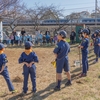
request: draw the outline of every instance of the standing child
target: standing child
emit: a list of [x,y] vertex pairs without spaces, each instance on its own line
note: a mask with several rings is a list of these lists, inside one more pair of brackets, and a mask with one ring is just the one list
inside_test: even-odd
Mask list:
[[69,68],[68,53],[70,52],[70,48],[69,44],[65,41],[67,33],[66,32],[62,30],[63,31],[60,31],[57,37],[59,42],[57,43],[56,47],[53,52],[54,52],[54,53],[56,57],[56,79],[57,85],[54,89],[55,91],[59,91],[60,89],[62,77],[61,73],[62,75],[62,71],[64,68],[64,72],[65,71],[68,78],[68,80],[66,84],[64,85],[67,86],[71,85],[71,77],[69,69],[71,68]]
[[95,62],[94,63],[98,62],[99,55],[100,49],[100,35],[98,30],[96,30],[94,34],[96,37],[94,41],[94,52],[96,56]]
[[25,43],[25,50],[21,55],[19,59],[19,63],[23,63],[24,64],[23,67],[24,83],[23,84],[23,94],[26,94],[28,90],[28,85],[27,87],[28,83],[28,81],[29,73],[31,78],[32,84],[32,92],[35,93],[36,91],[36,68],[35,63],[38,63],[38,58],[36,54],[34,54],[36,53],[32,51],[32,43],[28,41],[26,42]]
[[15,42],[18,47],[19,41],[20,37],[19,39],[18,32],[15,36]]
[[8,85],[9,91],[11,91],[13,93],[17,92],[14,88],[14,87],[10,79],[8,69],[6,65],[7,61],[8,63],[7,57],[4,53],[4,46],[1,42],[0,45],[0,75],[2,75],[6,81],[7,85]]
[[83,29],[82,33],[84,38],[83,39],[81,45],[79,45],[79,48],[81,48],[82,56],[82,72],[80,76],[80,77],[84,77],[87,76],[88,66],[88,53],[89,39],[89,31],[87,29]]

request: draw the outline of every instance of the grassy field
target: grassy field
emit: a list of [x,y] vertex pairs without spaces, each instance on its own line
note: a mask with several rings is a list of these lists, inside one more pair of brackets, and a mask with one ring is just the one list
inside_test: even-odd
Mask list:
[[63,78],[61,87],[61,91],[57,92],[54,92],[53,89],[55,86],[55,80],[56,82],[55,75],[55,68],[51,65],[51,61],[54,60],[54,56],[52,52],[53,51],[53,47],[49,48],[37,47],[39,48],[33,48],[33,49],[37,54],[39,58],[39,64],[36,64],[37,68],[37,92],[35,95],[30,93],[31,91],[31,82],[29,77],[29,83],[28,88],[29,86],[28,92],[26,96],[22,96],[20,95],[22,91],[23,81],[22,69],[22,65],[18,64],[18,59],[20,55],[24,50],[23,48],[6,48],[5,54],[6,53],[8,57],[8,67],[10,74],[11,80],[12,80],[15,87],[18,91],[18,93],[14,94],[9,93],[6,83],[3,77],[1,75],[0,78],[0,100],[100,100],[100,63],[94,64],[93,63],[95,57],[92,49],[89,53],[89,69],[87,77],[81,78],[79,78],[79,74],[81,73],[81,68],[79,67],[74,67],[73,65],[75,60],[79,60],[79,51],[76,44],[71,46],[71,51],[69,55],[70,65],[72,80],[72,86],[68,87],[65,87],[64,84],[65,84],[67,80],[66,76],[64,72],[62,74]]

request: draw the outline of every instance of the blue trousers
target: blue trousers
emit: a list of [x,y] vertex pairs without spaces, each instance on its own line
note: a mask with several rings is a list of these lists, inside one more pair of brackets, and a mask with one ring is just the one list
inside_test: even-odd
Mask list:
[[13,91],[14,89],[14,87],[10,79],[9,74],[7,67],[5,67],[5,68],[1,74],[0,75],[2,75],[6,81],[7,85],[9,89],[9,91]]
[[86,74],[89,68],[88,65],[88,52],[84,52],[86,53],[82,52],[82,73],[85,73]]
[[28,81],[29,75],[30,73],[30,77],[32,82],[32,91],[35,92],[36,90],[36,67],[33,63],[32,67],[30,67],[30,68],[25,65],[23,67],[23,73],[24,77],[23,90],[24,93],[27,93],[28,87]]

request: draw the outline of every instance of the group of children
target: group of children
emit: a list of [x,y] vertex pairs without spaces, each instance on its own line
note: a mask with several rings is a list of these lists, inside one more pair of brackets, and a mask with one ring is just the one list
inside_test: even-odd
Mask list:
[[15,35],[11,34],[10,39],[11,40],[10,43],[12,45],[16,44],[17,45],[21,45],[27,41],[33,42],[31,41],[33,41],[32,38],[33,38],[32,35],[27,34],[23,35],[20,34],[20,36],[17,32]]
[[[36,54],[35,53],[34,51],[33,53],[32,47],[32,43],[28,41],[26,42],[25,43],[25,50],[21,55],[19,59],[19,63],[23,63],[23,71],[24,79],[23,86],[23,90],[22,94],[26,94],[28,90],[28,85],[27,87],[28,83],[28,81],[29,73],[31,78],[32,84],[32,93],[35,93],[36,91],[36,68],[35,63],[38,63],[38,58]],[[0,75],[2,75],[5,79],[7,83],[9,90],[10,91],[13,93],[15,93],[18,91],[16,90],[15,90],[13,85],[10,79],[7,66],[6,63],[8,62],[7,57],[4,53],[4,46],[1,42],[0,45]]]
[[[63,70],[63,68],[66,73],[68,80],[65,84],[65,86],[69,86],[72,85],[70,71],[69,61],[68,58],[68,54],[70,51],[70,47],[68,43],[66,41],[67,34],[64,30],[60,30],[62,31],[59,31],[57,36],[58,42],[56,45],[56,46],[53,52],[54,52],[55,56],[56,64],[56,83],[57,83],[54,89],[54,91],[59,91],[61,89],[61,85],[62,75],[61,75]],[[32,93],[35,93],[36,91],[36,68],[35,63],[38,63],[39,61],[37,56],[33,50],[32,49],[32,43],[28,41],[26,42],[25,43],[25,51],[23,52],[22,53],[19,59],[19,63],[23,63],[23,71],[24,79],[23,86],[23,90],[22,94],[26,94],[28,90],[28,79],[29,73],[31,78],[32,84]],[[88,29],[83,29],[82,34],[83,38],[81,44],[77,47],[81,48],[82,56],[82,72],[80,76],[80,77],[84,77],[87,76],[87,72],[89,68],[88,65],[88,55],[89,39],[89,33]],[[0,45],[0,75],[3,75],[7,83],[9,90],[10,91],[13,93],[17,92],[16,91],[13,86],[11,81],[9,75],[6,63],[8,62],[7,59],[6,55],[4,53],[4,46],[1,42]],[[96,61],[98,61],[98,51],[99,53],[98,49],[100,46],[100,42],[99,35],[100,37],[99,33],[97,36],[97,30],[94,34],[94,35],[93,40],[95,49],[94,49],[96,56]],[[94,37],[95,37],[97,38],[94,39]]]

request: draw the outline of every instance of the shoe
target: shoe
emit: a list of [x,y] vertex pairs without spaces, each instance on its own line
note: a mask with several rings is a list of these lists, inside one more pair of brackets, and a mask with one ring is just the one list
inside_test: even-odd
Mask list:
[[61,89],[56,86],[54,89],[54,91],[61,91],[59,90]]
[[33,90],[32,88],[32,93],[36,93],[37,89],[35,87]]
[[88,75],[85,73],[83,73],[79,76],[82,77],[86,77]]
[[26,92],[22,92],[21,95],[21,96],[25,96],[26,94]]
[[10,91],[12,92],[12,94],[17,93],[17,90]]
[[94,64],[99,62],[95,60],[93,63]]
[[37,92],[35,91],[37,90],[30,92],[34,94]]
[[71,81],[67,81],[67,83],[65,83],[65,86],[69,86],[72,85]]

